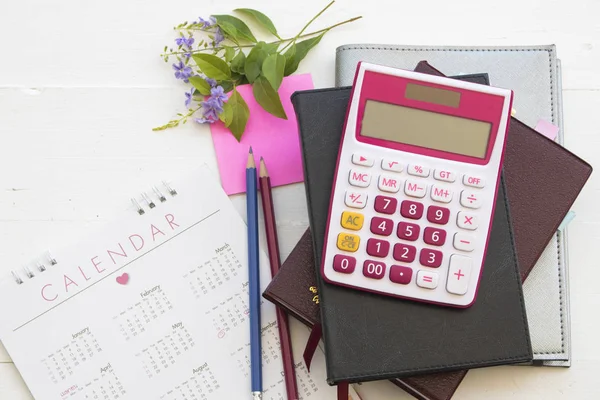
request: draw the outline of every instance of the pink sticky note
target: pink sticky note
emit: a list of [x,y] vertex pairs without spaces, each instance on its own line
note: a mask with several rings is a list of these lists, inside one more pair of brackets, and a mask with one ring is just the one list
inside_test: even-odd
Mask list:
[[261,156],[265,159],[270,177],[272,186],[279,186],[303,181],[303,172],[296,118],[290,98],[294,91],[314,89],[311,74],[294,75],[284,78],[278,91],[288,120],[280,119],[268,113],[255,101],[250,85],[243,85],[238,87],[238,91],[247,103],[250,110],[250,116],[240,143],[220,121],[210,126],[223,188],[228,195],[244,193],[246,189],[245,174],[249,147],[252,146],[257,166]]
[[535,128],[536,131],[541,134],[545,136],[551,140],[555,140],[556,137],[559,131],[559,127],[554,125],[547,121],[542,119],[540,119],[537,124]]

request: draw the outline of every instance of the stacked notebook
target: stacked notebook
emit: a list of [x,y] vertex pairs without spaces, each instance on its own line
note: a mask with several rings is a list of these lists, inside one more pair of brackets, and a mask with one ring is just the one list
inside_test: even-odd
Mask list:
[[[348,88],[298,92],[293,99],[299,123],[304,156],[305,176],[312,232],[305,234],[265,293],[265,297],[284,307],[308,325],[319,322],[318,312],[321,307],[330,383],[388,379],[417,397],[424,399],[449,399],[469,368],[530,361],[529,335],[520,294],[520,279],[532,274],[527,282],[536,281],[533,293],[541,293],[540,278],[549,279],[543,272],[552,266],[552,258],[547,255],[560,235],[555,232],[591,172],[589,165],[516,119],[512,121],[507,143],[503,184],[500,189],[496,209],[505,211],[495,216],[490,247],[482,279],[481,293],[487,293],[472,314],[460,315],[447,310],[436,312],[435,307],[396,301],[328,285],[315,274],[315,267],[319,265],[333,174],[349,93]],[[349,46],[338,49],[338,84],[345,78],[344,65],[362,60],[384,64],[382,58],[389,57],[392,66],[410,67],[399,53],[406,52],[414,58],[414,54],[451,58],[464,67],[455,67],[451,72],[482,72],[467,68],[475,53],[481,53],[491,67],[493,57],[507,64],[505,75],[519,64],[511,49],[496,51],[382,48],[374,46]],[[541,362],[568,364],[568,344],[564,346],[565,319],[561,314],[562,352],[541,351]],[[544,74],[539,53],[554,54],[552,48],[535,50],[520,59],[529,63],[529,78]],[[543,331],[548,339],[539,342],[551,346],[553,316],[548,312],[544,329],[537,329],[539,310],[535,307],[529,329]],[[483,84],[488,83],[484,73],[460,77]],[[420,63],[417,72],[440,73],[426,63]],[[555,101],[554,93],[547,103],[540,100],[541,89],[537,96],[528,96],[539,106]],[[492,84],[499,67],[489,69]],[[517,116],[529,115],[518,111],[523,103],[516,102]],[[533,78],[528,86],[543,86]],[[479,323],[469,326],[469,318],[478,319]],[[550,177],[547,170],[563,172]],[[545,301],[552,306],[553,298],[546,296]],[[556,264],[554,268],[563,269],[565,264]],[[475,342],[486,338],[493,343]],[[556,76],[549,76],[554,85],[557,81]],[[565,285],[564,273],[558,283]],[[555,58],[549,57],[550,63],[556,65]],[[563,295],[559,308],[566,303]],[[522,90],[515,90],[517,100]],[[314,292],[313,287],[318,287],[318,298]],[[534,295],[531,304],[537,304]]]

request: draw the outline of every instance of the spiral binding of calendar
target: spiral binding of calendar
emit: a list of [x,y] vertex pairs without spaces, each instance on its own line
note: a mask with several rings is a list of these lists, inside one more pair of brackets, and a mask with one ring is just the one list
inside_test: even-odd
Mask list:
[[[33,279],[38,273],[42,273],[58,263],[49,252],[46,252],[42,260],[37,260],[35,263],[35,268],[31,268],[31,266],[22,267],[21,271],[12,270],[11,273],[13,280],[19,285],[23,284],[26,279]],[[156,202],[145,192],[141,192],[141,202],[146,205],[148,209],[152,209],[156,207]],[[167,198],[157,186],[153,186],[152,189],[153,193],[160,203],[166,202]],[[132,198],[131,200],[139,215],[144,215],[147,211],[137,198]],[[163,181],[162,184],[170,196],[174,197],[178,194],[176,190],[170,186],[167,182]]]

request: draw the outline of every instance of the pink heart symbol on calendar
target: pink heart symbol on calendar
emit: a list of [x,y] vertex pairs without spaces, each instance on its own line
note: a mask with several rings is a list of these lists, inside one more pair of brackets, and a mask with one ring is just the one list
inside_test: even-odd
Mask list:
[[127,273],[123,273],[122,275],[117,277],[116,279],[117,283],[122,284],[120,285],[125,285],[127,284],[129,280],[129,276]]

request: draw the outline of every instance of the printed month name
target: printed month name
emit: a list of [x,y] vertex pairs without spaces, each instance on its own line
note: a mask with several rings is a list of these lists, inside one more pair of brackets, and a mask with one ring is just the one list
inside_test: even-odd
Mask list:
[[58,300],[63,296],[68,296],[70,290],[74,291],[81,285],[98,278],[110,272],[120,262],[126,261],[129,258],[133,259],[141,252],[149,247],[148,244],[156,242],[159,239],[163,239],[178,229],[181,226],[175,222],[175,218],[173,214],[166,214],[163,220],[149,225],[145,233],[134,233],[130,235],[125,239],[115,243],[114,247],[109,249],[104,250],[97,255],[92,256],[86,263],[73,268],[71,272],[66,273],[62,275],[62,282],[58,283],[47,283],[43,285],[40,291],[41,297],[48,302],[53,302]]

